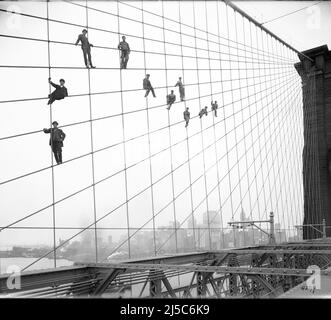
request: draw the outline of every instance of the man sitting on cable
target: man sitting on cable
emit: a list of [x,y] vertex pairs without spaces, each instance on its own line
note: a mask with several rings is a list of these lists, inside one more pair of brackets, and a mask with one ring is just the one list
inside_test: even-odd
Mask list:
[[67,88],[64,86],[65,80],[63,79],[59,79],[60,85],[58,85],[52,82],[50,77],[48,80],[48,82],[55,88],[56,88],[52,93],[48,95],[49,99],[49,100],[47,104],[48,105],[52,104],[55,100],[59,100],[63,99],[68,96]]
[[207,116],[208,114],[207,108],[209,107],[205,106],[205,108],[201,109],[199,113],[199,114],[200,120],[204,114],[205,115]]
[[171,93],[167,95],[167,102],[168,108],[167,108],[169,111],[172,105],[176,100],[176,95],[174,94],[174,90],[171,90]]

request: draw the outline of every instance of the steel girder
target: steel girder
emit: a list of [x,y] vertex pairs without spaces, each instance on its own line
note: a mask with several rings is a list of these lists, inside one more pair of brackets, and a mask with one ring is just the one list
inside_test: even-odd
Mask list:
[[[60,295],[73,296],[81,294],[98,295],[109,292],[122,291],[135,285],[143,284],[139,296],[144,295],[145,289],[149,283],[149,295],[156,297],[168,296],[173,297],[191,297],[196,296],[207,297],[247,296],[245,297],[275,296],[292,288],[310,276],[307,266],[316,265],[321,268],[321,276],[331,277],[331,270],[325,270],[331,263],[331,243],[313,241],[315,242],[307,242],[300,243],[292,243],[235,249],[172,255],[138,260],[121,263],[106,263],[76,264],[75,266],[55,269],[29,272],[24,272],[21,278],[22,288],[16,292],[18,296],[55,296]],[[192,273],[190,284],[179,287],[172,287],[169,280],[172,277]],[[0,280],[0,288],[3,293],[9,293],[6,286],[7,275],[1,275]],[[165,286],[162,291],[162,282]]]

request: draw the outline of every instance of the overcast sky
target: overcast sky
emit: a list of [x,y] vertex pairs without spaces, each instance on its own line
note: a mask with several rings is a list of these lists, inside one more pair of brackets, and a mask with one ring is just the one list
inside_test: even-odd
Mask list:
[[329,31],[331,28],[331,2],[327,1],[234,1],[235,4],[259,22],[264,23],[264,26],[297,49],[301,51],[322,45],[328,45],[329,49],[331,48],[331,35]]
[[[40,130],[50,124],[50,108],[46,105],[49,88],[47,81],[48,71],[47,23],[45,19],[26,17],[0,12],[1,77],[0,108],[0,227],[32,215],[13,226],[24,227],[70,228],[56,231],[56,241],[74,236],[78,231],[99,219],[98,227],[114,228],[97,235],[106,238],[110,234],[117,240],[130,226],[132,234],[137,229],[165,226],[175,219],[185,228],[192,211],[197,223],[201,223],[204,211],[213,210],[222,215],[223,228],[230,221],[239,219],[242,210],[252,219],[267,218],[270,211],[274,211],[277,223],[288,229],[302,222],[303,211],[301,164],[303,142],[301,81],[293,66],[298,60],[296,54],[265,35],[222,3],[210,2],[164,2],[164,16],[182,24],[165,19],[163,32],[163,19],[151,13],[162,15],[162,1],[148,1],[143,4],[144,16],[140,2],[119,3],[120,22],[117,18],[117,2],[89,1],[87,6],[110,12],[113,16],[88,9],[89,40],[93,44],[92,59],[97,68],[88,72],[84,67],[81,49],[73,45],[86,23],[86,9],[69,3],[53,2],[49,3],[49,18],[79,25],[75,26],[51,21],[49,25],[51,76],[54,82],[65,78],[70,97],[53,103],[51,118],[57,121],[67,135],[63,150],[64,164],[54,167],[54,199],[53,190],[49,137]],[[300,50],[327,43],[330,37],[313,30],[308,35],[304,26],[307,18],[303,13],[265,26]],[[52,229],[5,229],[0,234],[0,248],[17,244],[52,244],[54,235]],[[236,4],[260,20],[266,20],[297,8],[300,4],[247,2]],[[47,17],[46,4],[42,2],[0,2],[0,8],[13,10],[43,18]],[[126,35],[132,51],[127,70],[120,72],[117,45],[121,34]],[[141,83],[147,71],[158,97],[145,99]],[[200,120],[197,115],[202,107],[209,106],[211,99],[217,100],[220,107],[216,118],[211,112]],[[179,76],[183,76],[187,102],[179,102],[178,88],[173,88]],[[168,114],[164,97],[172,89],[176,91],[177,101]],[[325,21],[330,13],[329,5],[323,4],[320,28],[325,31],[331,20]],[[190,108],[192,118],[187,131],[182,117],[185,106]],[[7,37],[3,35],[39,39],[35,41]],[[52,201],[59,201],[53,212]],[[26,66],[10,69],[2,66]],[[24,174],[30,174],[21,179],[14,179]],[[23,102],[12,102],[21,99],[28,99]],[[89,84],[92,95],[89,101]],[[94,190],[92,163],[94,167]],[[83,192],[70,196],[85,188]],[[44,169],[34,174],[28,173]]]

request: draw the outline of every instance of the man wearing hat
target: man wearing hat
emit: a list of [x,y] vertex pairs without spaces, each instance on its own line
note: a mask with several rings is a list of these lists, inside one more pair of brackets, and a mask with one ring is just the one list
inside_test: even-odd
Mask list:
[[171,90],[171,93],[166,96],[167,100],[167,104],[168,106],[167,108],[169,111],[172,105],[176,100],[176,95],[174,94],[174,90]]
[[189,109],[187,106],[186,109],[183,113],[185,122],[186,122],[185,127],[187,127],[189,123],[190,118],[190,114]]
[[67,88],[64,86],[65,80],[63,79],[59,79],[60,85],[58,85],[52,82],[50,77],[49,79],[48,77],[48,81],[55,89],[52,93],[48,95],[49,98],[48,105],[52,104],[55,100],[59,100],[63,99],[68,96]]
[[121,69],[125,69],[127,68],[127,64],[129,59],[130,49],[129,45],[126,41],[125,42],[126,38],[125,36],[122,36],[122,40],[124,40],[120,42],[118,46],[118,49],[121,50],[121,55],[120,59],[121,59],[120,67]]
[[[91,56],[91,49],[89,48],[93,47],[93,45],[89,43],[87,36],[86,38],[87,30],[83,28],[82,32],[83,33],[79,35],[75,45],[78,45],[79,42],[81,42],[81,45],[83,53],[84,61],[87,68],[89,68],[89,65],[90,64],[91,69],[96,67],[92,65]],[[88,61],[90,62],[89,63],[88,65]],[[87,58],[88,60],[87,62]]]
[[208,113],[207,108],[209,107],[205,106],[205,108],[201,109],[199,113],[199,118],[201,119],[203,115],[206,115],[207,117]]
[[65,134],[62,130],[58,128],[58,121],[54,121],[52,122],[53,128],[46,129],[46,128],[43,129],[44,133],[51,133],[50,137],[49,144],[51,147],[54,154],[55,159],[58,165],[62,163],[62,155],[63,139],[64,141],[66,135]]
[[218,105],[217,101],[215,100],[214,104],[213,101],[211,101],[212,111],[214,111],[215,115],[215,117],[217,117],[217,113]]
[[178,86],[179,88],[180,97],[181,101],[184,101],[185,97],[185,89],[181,79],[183,78],[179,77],[179,79],[175,85],[175,87]]
[[146,76],[143,81],[143,89],[147,90],[146,91],[145,96],[146,98],[151,90],[154,98],[155,96],[156,98],[154,90],[149,79],[150,75],[151,74],[146,74]]

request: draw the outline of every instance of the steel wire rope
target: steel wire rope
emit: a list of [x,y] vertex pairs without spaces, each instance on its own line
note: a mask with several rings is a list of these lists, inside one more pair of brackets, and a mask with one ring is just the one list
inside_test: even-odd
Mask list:
[[[16,223],[25,220],[26,218],[36,214],[50,207],[52,204],[48,206],[46,206],[46,207],[31,214],[30,214],[23,218],[18,220],[19,221],[13,222]],[[69,197],[77,194],[87,189],[92,186],[88,186],[76,192],[71,195],[67,196],[61,200],[60,200],[55,203],[58,203],[69,198]],[[104,181],[109,178],[110,178],[119,173],[123,172],[123,170],[121,170],[107,177],[100,180],[95,184],[97,184]],[[147,160],[149,158],[146,158],[136,163],[131,165],[129,168],[130,168],[142,162]],[[156,155],[168,149],[168,148],[165,149],[160,151],[155,154]],[[191,158],[189,159],[192,159],[202,152],[199,152]],[[183,142],[186,140],[183,140],[179,142],[175,144],[178,144]],[[290,82],[286,82],[286,84],[282,86],[284,87]],[[191,136],[192,137],[198,134],[199,133],[196,133]],[[222,120],[217,123],[215,124],[219,124],[223,121]],[[231,130],[231,132],[236,129],[237,128],[235,128]],[[227,135],[229,132],[225,134],[225,138]],[[207,127],[209,128],[205,128],[206,130],[211,127]],[[219,140],[223,138],[222,136],[221,138],[217,140]],[[0,229],[0,231],[2,230],[4,229]],[[209,145],[207,148],[210,147]],[[223,122],[225,120],[224,118]]]
[[[67,243],[71,240],[76,237],[87,229],[94,225],[94,222],[79,232],[62,242],[56,249],[60,248],[62,246]],[[40,257],[22,269],[22,271],[23,271],[27,269],[50,254],[53,251],[51,251]],[[97,222],[98,222],[106,217],[110,214],[115,211],[122,206],[124,205],[122,204],[112,210],[112,211],[98,219]],[[172,203],[174,201],[170,201],[169,203],[156,214],[156,216],[159,214]],[[111,254],[117,250],[120,247],[127,241],[130,239],[126,239],[120,246],[116,247],[116,248]],[[193,184],[201,178],[204,176],[200,175],[193,183]],[[177,197],[179,197],[182,193],[186,191],[187,187],[185,190],[180,193]],[[130,235],[130,238],[136,234],[134,233]],[[150,221],[148,221],[143,225],[145,225]],[[140,193],[145,191],[146,189],[144,191],[143,189]],[[141,227],[137,230],[139,230],[143,227]],[[101,262],[105,260],[105,259],[101,261]]]
[[[221,160],[224,156],[219,159],[218,158],[217,162],[208,169],[207,170],[207,171],[211,169],[213,167]],[[126,242],[124,240],[123,243],[117,247],[116,248],[113,252],[117,250]],[[197,208],[205,201],[205,197],[197,206],[196,208]],[[193,182],[194,183],[205,175],[201,174],[200,177]],[[219,181],[218,182],[219,185],[223,179],[229,174],[227,174]],[[189,215],[188,215],[185,220],[180,224],[183,224],[189,217]],[[223,204],[230,198],[230,194],[226,200],[224,200]],[[210,192],[210,193],[214,191],[214,189],[218,186],[215,186]],[[230,171],[234,168],[236,164],[234,164],[230,170]],[[256,141],[255,141],[253,145],[249,148],[252,148]],[[189,188],[187,188],[182,192],[184,192]],[[210,231],[210,228],[203,228],[205,229],[209,229]],[[171,237],[171,236],[167,239],[169,240]],[[263,166],[260,166],[260,170],[262,167]],[[263,163],[265,160],[264,158],[264,160]],[[238,186],[238,183],[237,184]],[[235,187],[236,189],[236,186]]]

